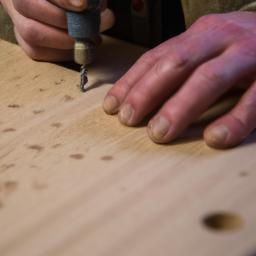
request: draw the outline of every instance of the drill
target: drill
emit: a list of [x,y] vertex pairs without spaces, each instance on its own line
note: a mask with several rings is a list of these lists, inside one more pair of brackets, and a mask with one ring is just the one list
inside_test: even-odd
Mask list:
[[75,41],[74,48],[74,61],[79,64],[82,65],[80,74],[81,78],[80,85],[77,86],[84,92],[86,91],[84,87],[87,82],[88,82],[86,65],[92,63],[95,58],[96,51],[96,47],[94,43],[91,38],[99,34],[100,22],[101,21],[100,14],[101,13],[100,8],[100,0],[87,0],[87,7],[83,12],[78,12],[66,11],[67,17],[69,35],[74,37]]

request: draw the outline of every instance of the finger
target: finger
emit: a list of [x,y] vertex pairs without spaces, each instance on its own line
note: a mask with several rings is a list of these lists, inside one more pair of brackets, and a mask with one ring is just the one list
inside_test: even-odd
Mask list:
[[[211,41],[216,41],[212,39],[217,37],[224,38],[228,41],[232,40],[229,35],[233,38],[237,33],[234,28],[228,27],[227,21],[224,25],[220,25],[215,22],[214,24],[213,20],[217,21],[217,15],[209,15],[211,16],[206,16],[200,19],[196,24],[191,27],[184,33],[176,37],[165,42],[154,49],[148,52],[141,57],[133,66],[112,88],[108,93],[104,100],[103,105],[104,110],[108,114],[113,114],[117,113],[120,106],[124,101],[130,91],[135,85],[160,59],[165,53],[175,47],[179,44],[186,41],[197,37],[202,39],[205,37],[210,38]],[[213,24],[208,27],[204,25],[206,23]],[[227,29],[234,33],[227,33]],[[218,29],[216,32],[216,27],[218,24]],[[210,48],[206,51],[209,52]],[[212,45],[215,42],[211,42]]]
[[49,48],[63,49],[65,50],[72,49],[74,44],[74,39],[70,36],[68,34],[67,30],[58,28],[39,22],[35,20],[26,18],[16,11],[16,10],[13,6],[9,5],[9,14],[19,34],[23,39],[25,41],[30,45],[34,45],[41,46]]
[[[28,44],[50,48],[61,49],[67,50],[68,49],[72,49],[74,44],[74,38],[69,35],[67,30],[58,28],[39,22],[35,20],[26,18],[20,15],[19,21],[15,22],[15,26],[21,36]],[[14,18],[17,19],[17,17]]]
[[66,12],[62,9],[56,6],[45,0],[39,0],[35,1],[27,0],[13,0],[13,3],[16,10],[22,15],[30,19],[33,19],[44,23],[50,25],[61,28],[67,28],[67,23]]
[[16,28],[14,29],[17,40],[19,44],[26,54],[31,58],[35,60],[50,61],[54,62],[72,60],[73,58],[73,50],[65,50],[55,49],[38,46],[29,45],[20,35]]
[[232,87],[235,82],[243,77],[249,75],[255,71],[256,60],[254,56],[250,54],[244,54],[240,49],[246,49],[246,47],[242,47],[232,47],[220,56],[200,66],[196,71],[178,92],[169,100],[165,104],[159,112],[150,122],[148,126],[148,132],[151,139],[156,142],[161,143],[166,143],[177,137],[190,123],[201,115],[215,100]]
[[149,72],[131,89],[119,111],[119,118],[120,122],[126,125],[134,125],[140,122],[144,117],[161,103],[165,101],[181,84],[183,84],[196,67],[209,60],[217,56],[223,52],[226,46],[225,42],[219,43],[214,42],[210,35],[201,35],[181,43],[167,52]]
[[8,0],[1,0],[0,3],[1,4],[2,4],[4,8],[7,12],[10,16],[11,15],[11,11],[13,7],[13,5],[12,1]]
[[106,30],[111,28],[114,25],[115,21],[115,16],[113,12],[109,9],[105,9],[101,14],[101,21],[100,28],[100,32],[102,32]]
[[114,114],[118,112],[118,107],[122,104],[129,92],[142,77],[153,67],[166,52],[180,43],[186,40],[187,35],[183,34],[163,43],[155,48],[147,52],[142,56],[139,59],[131,68],[111,89],[106,96],[104,100],[103,105],[104,111],[108,114]]
[[76,11],[78,12],[83,10],[89,7],[92,1],[90,0],[47,0],[50,2],[62,8],[67,10]]
[[[93,0],[47,0],[50,2],[64,9],[73,11],[77,11],[77,12],[85,10],[85,9],[93,7],[97,1]],[[104,11],[106,8],[107,4],[107,0],[101,0],[100,3],[100,7],[101,11]]]
[[229,113],[219,119],[206,128],[204,134],[204,138],[206,142],[210,147],[219,148],[227,148],[235,146],[241,142],[245,138],[256,128],[256,84],[255,82],[251,88],[246,92],[238,103],[236,107],[232,109]]

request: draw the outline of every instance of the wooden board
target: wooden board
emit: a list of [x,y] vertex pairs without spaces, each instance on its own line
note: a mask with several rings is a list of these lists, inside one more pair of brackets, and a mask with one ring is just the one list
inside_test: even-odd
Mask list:
[[[107,116],[102,109],[101,104],[106,93],[115,81],[132,65],[145,49],[106,37],[103,45],[99,48],[97,59],[89,70],[90,90],[84,94],[76,88],[79,78],[79,73],[53,64],[33,61],[28,58],[19,47],[0,40],[0,203],[0,256],[74,256],[78,255],[99,256],[171,256],[183,256],[187,255],[206,256],[226,255],[231,256],[252,255],[256,249],[256,205],[255,201],[256,187],[256,133],[251,134],[239,147],[228,150],[217,150],[207,147],[202,138],[202,130],[199,125],[189,129],[176,141],[167,145],[156,145],[147,138],[145,125],[133,128],[120,125],[116,116]],[[205,217],[217,213],[233,213],[240,217],[244,223],[237,230],[229,231],[212,230],[203,223]]]

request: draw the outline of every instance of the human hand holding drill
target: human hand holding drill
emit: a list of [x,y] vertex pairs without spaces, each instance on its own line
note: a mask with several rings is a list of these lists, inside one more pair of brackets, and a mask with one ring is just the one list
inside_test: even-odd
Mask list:
[[[80,0],[40,0],[36,1],[26,0],[0,0],[6,10],[10,16],[14,24],[16,39],[21,47],[30,58],[38,60],[49,61],[58,61],[73,60],[73,55],[74,37],[69,36],[67,28],[67,19],[65,10],[69,10],[77,12],[81,11],[87,8],[87,4],[86,1]],[[107,4],[107,0],[101,0],[101,19],[100,32],[110,28],[114,23],[115,19],[112,11],[106,8]],[[93,38],[94,43],[98,46],[101,42],[100,36]]]
[[[232,12],[234,13],[204,16],[185,32],[179,36],[167,41],[143,55],[135,64],[113,87],[108,93],[103,103],[103,108],[107,114],[118,114],[120,122],[125,125],[133,126],[137,124],[151,111],[163,104],[158,112],[149,123],[148,128],[149,137],[156,143],[166,143],[173,140],[223,94],[235,86],[240,86],[248,88],[237,105],[228,113],[208,126],[204,133],[204,139],[209,146],[220,148],[225,148],[237,145],[256,127],[256,14],[248,12]],[[49,1],[43,0],[33,2],[26,0],[14,0],[14,8],[9,0],[1,0],[15,24],[15,31],[18,42],[23,49],[31,58],[50,61],[59,61],[72,59],[73,38],[68,37],[65,11],[61,8],[78,11],[86,8],[86,1],[78,8],[79,0],[73,1],[74,5],[70,5],[71,1],[53,0]],[[102,18],[101,31],[113,26],[114,17],[111,11],[107,10]],[[102,2],[102,11],[106,8]]]

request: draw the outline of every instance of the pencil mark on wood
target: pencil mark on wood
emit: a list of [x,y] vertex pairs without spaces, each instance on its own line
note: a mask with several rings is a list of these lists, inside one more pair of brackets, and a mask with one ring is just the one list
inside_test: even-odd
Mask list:
[[40,151],[43,150],[43,147],[39,145],[35,145],[37,144],[33,145],[30,145],[26,147],[29,149]]
[[127,188],[126,187],[122,187],[119,189],[123,192],[126,192],[127,190]]
[[60,123],[53,123],[52,122],[51,127],[59,128],[62,124]]
[[0,159],[2,159],[7,156],[13,151],[11,150],[8,152],[7,152],[0,156]]
[[40,88],[39,91],[42,92],[46,90],[47,89]]
[[49,186],[47,184],[38,182],[39,181],[35,181],[33,184],[33,188],[36,190],[43,190],[47,188]]
[[43,109],[41,110],[36,110],[32,112],[35,114],[40,114],[46,111]]
[[65,81],[62,79],[61,78],[60,82],[57,82],[56,80],[55,85],[57,85],[61,84],[61,82]]
[[60,147],[61,146],[60,142],[59,144],[56,144],[51,147],[54,148],[54,149]]
[[19,184],[15,181],[8,181],[4,183],[5,188],[9,191],[12,191],[16,189],[18,185]]
[[244,172],[240,172],[239,174],[242,178],[243,177],[249,176],[249,172],[243,171]]
[[4,165],[0,166],[3,167],[7,169],[11,168],[15,166],[15,164],[11,164],[7,165]]
[[41,76],[39,75],[37,75],[33,77],[33,81],[34,80],[39,77]]
[[70,155],[70,158],[78,159],[79,160],[84,158],[84,155],[80,154],[72,154],[74,155]]
[[0,191],[3,191],[4,193],[9,194],[13,192],[17,189],[18,183],[15,181],[7,181],[1,184],[0,185]]
[[67,102],[71,101],[75,98],[70,97],[72,96],[66,95],[64,97],[64,101]]
[[32,165],[29,167],[34,168],[40,168],[36,165]]
[[113,157],[111,156],[104,156],[100,158],[102,159],[100,160],[108,161],[113,160]]
[[20,105],[16,104],[11,104],[7,106],[10,108],[20,108]]
[[15,164],[5,164],[3,165],[2,165],[0,169],[0,173],[5,171],[15,166]]
[[8,79],[10,80],[8,81],[13,81],[21,79],[21,76],[16,76]]
[[17,130],[13,128],[6,128],[8,129],[4,129],[3,132],[13,132]]

